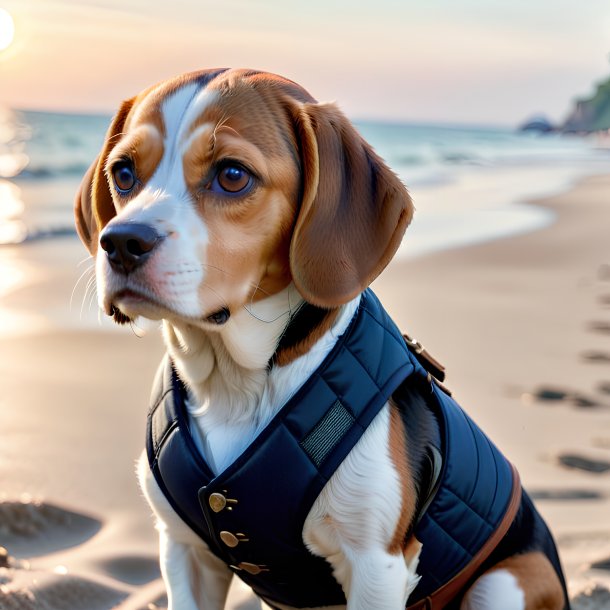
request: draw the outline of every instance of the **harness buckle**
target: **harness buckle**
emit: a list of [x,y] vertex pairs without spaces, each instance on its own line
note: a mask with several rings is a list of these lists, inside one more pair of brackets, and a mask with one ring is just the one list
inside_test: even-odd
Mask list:
[[445,367],[428,352],[421,342],[413,338],[407,334],[403,334],[403,337],[408,348],[413,354],[423,368],[439,382],[443,382],[445,379]]

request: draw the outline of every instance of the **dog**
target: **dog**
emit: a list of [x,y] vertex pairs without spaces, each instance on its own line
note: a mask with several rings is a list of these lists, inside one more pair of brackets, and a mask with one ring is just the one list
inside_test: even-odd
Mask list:
[[351,610],[429,608],[560,610],[570,606],[553,538],[520,485],[516,471],[442,387],[442,368],[417,341],[402,336],[368,286],[391,260],[415,211],[407,189],[334,104],[317,102],[298,84],[273,74],[243,69],[219,69],[191,73],[157,84],[122,104],[112,122],[100,154],[84,177],[75,202],[76,230],[95,260],[99,306],[120,325],[140,316],[161,321],[167,353],[156,378],[147,429],[147,447],[137,466],[140,485],[155,514],[160,538],[160,563],[171,610],[222,609],[234,573],[244,580],[272,608],[347,608]]

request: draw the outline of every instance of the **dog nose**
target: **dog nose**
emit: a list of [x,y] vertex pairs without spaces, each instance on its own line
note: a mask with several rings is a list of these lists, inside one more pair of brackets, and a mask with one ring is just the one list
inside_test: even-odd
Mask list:
[[110,225],[104,229],[100,237],[100,246],[105,252],[112,267],[119,272],[127,274],[141,266],[151,254],[162,238],[153,228],[144,224],[128,223]]

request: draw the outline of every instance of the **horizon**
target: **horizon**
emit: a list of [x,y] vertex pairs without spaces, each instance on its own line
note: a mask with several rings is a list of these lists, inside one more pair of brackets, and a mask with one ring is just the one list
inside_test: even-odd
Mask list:
[[139,0],[85,0],[77,5],[66,0],[0,0],[0,4],[15,20],[14,42],[0,54],[0,102],[13,108],[71,114],[112,114],[122,99],[133,96],[148,85],[182,72],[218,65],[247,66],[277,73],[300,83],[318,100],[336,100],[347,115],[358,120],[406,123],[513,127],[538,114],[557,124],[565,119],[576,100],[592,94],[596,83],[608,76],[610,8],[604,0],[591,0],[581,7],[568,0],[540,0],[535,5],[521,0],[509,5],[491,6],[475,0],[441,1],[423,6],[413,0],[381,0],[372,7],[362,1],[314,0],[305,6],[270,0],[253,3],[231,0],[219,6],[209,1],[177,0],[171,6]]
[[[373,117],[349,116],[350,120],[356,124],[370,124],[390,126],[405,127],[437,128],[450,130],[454,129],[481,130],[495,130],[508,131],[516,129],[518,125],[491,123],[485,124],[481,123],[453,122],[446,120],[431,121],[424,119],[420,120],[407,118],[403,119],[387,117]],[[106,111],[69,110],[36,108],[4,107],[9,110],[18,113],[52,115],[68,117],[102,118],[111,120],[114,114],[112,110]]]

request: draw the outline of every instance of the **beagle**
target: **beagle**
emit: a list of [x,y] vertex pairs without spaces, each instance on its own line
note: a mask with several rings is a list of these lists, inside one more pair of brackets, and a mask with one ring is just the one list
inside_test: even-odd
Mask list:
[[[424,608],[561,610],[570,606],[553,539],[518,481],[517,473],[438,384],[439,368],[415,340],[403,339],[368,286],[393,257],[415,210],[406,189],[334,104],[317,103],[302,87],[277,75],[242,69],[221,69],[190,73],[156,85],[123,103],[113,120],[101,152],[84,177],[75,204],[76,230],[95,260],[99,306],[119,324],[141,317],[162,321],[167,354],[156,381],[145,450],[138,467],[139,482],[156,516],[160,540],[160,563],[171,610],[223,609],[230,581],[235,573],[273,608],[328,607],[354,610]],[[464,476],[471,491],[462,493],[453,479]],[[478,493],[483,504],[466,506]]]

